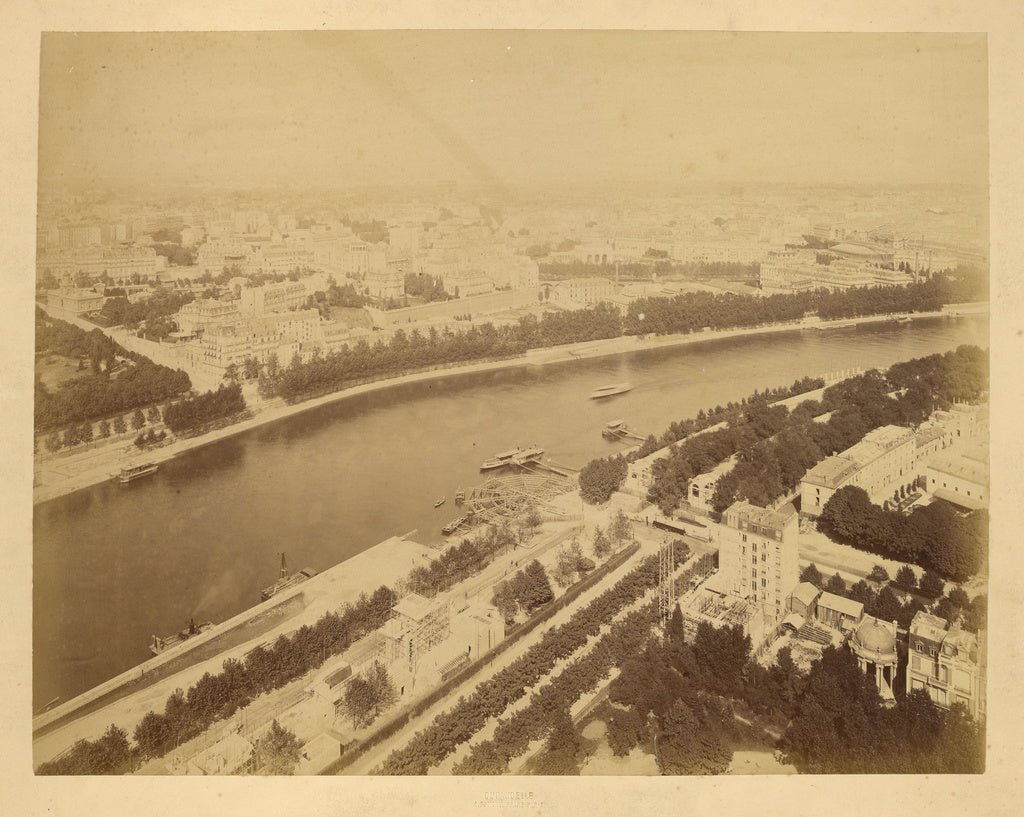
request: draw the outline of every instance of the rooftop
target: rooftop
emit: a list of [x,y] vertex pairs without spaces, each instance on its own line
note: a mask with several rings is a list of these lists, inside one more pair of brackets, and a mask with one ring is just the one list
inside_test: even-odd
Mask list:
[[854,601],[850,599],[827,592],[823,592],[818,600],[819,608],[823,607],[828,609],[835,610],[845,615],[859,619],[863,613],[863,603]]
[[918,611],[912,620],[909,633],[936,642],[940,642],[946,637],[946,623],[944,619],[922,611]]

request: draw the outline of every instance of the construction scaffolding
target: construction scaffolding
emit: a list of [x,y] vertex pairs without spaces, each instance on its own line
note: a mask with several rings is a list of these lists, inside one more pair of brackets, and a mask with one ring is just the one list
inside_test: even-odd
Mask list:
[[659,550],[659,613],[662,621],[667,621],[672,614],[676,599],[675,584],[675,539],[670,539],[663,543]]
[[552,499],[571,490],[573,485],[573,478],[549,471],[545,473],[534,473],[526,472],[490,478],[481,485],[470,489],[465,494],[464,505],[477,523],[499,524],[503,521],[513,519],[523,514],[532,506],[542,513],[557,518],[565,518],[566,511],[551,503]]
[[408,660],[409,671],[413,672],[420,657],[448,637],[450,630],[450,604],[446,602],[434,602],[416,593],[411,593],[396,603],[392,610],[392,616],[383,627],[384,639],[380,646],[380,656],[389,664],[401,658]]

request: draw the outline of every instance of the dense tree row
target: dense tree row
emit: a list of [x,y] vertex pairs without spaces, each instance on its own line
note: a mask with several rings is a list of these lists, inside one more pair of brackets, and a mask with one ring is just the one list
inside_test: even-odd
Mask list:
[[[533,646],[522,656],[481,684],[471,696],[459,700],[454,707],[436,717],[430,725],[416,734],[406,746],[391,753],[380,767],[383,774],[424,774],[477,732],[490,717],[498,716],[513,702],[520,698],[542,678],[549,673],[558,660],[569,657],[590,638],[598,634],[602,625],[640,598],[658,582],[659,572],[658,556],[651,556],[585,607],[578,611],[562,626],[547,631],[539,642]],[[689,555],[685,552],[677,552],[677,564],[682,564]]]
[[[736,454],[736,465],[718,480],[711,505],[719,513],[741,498],[763,507],[795,488],[806,471],[828,456],[851,447],[873,429],[888,424],[911,426],[921,423],[937,408],[947,406],[955,400],[977,401],[988,386],[986,352],[971,346],[961,346],[957,350],[897,364],[893,379],[875,369],[825,389],[821,402],[805,401],[790,412],[784,407],[750,404],[730,418],[728,427],[689,437],[652,465],[654,482],[648,497],[668,513],[686,496],[689,480]],[[816,422],[815,417],[830,411],[828,422]]]
[[[381,585],[369,598],[364,592],[354,605],[347,605],[338,613],[327,613],[312,626],[304,625],[290,637],[281,636],[269,650],[261,645],[247,654],[243,661],[229,659],[224,662],[222,672],[216,675],[206,674],[184,694],[179,690],[169,697],[163,714],[148,713],[134,730],[135,748],[128,746],[124,757],[115,750],[121,745],[117,735],[128,735],[114,726],[98,741],[80,741],[72,752],[39,767],[39,773],[60,774],[92,774],[123,773],[138,754],[158,758],[175,745],[200,733],[216,721],[230,717],[260,694],[279,687],[321,665],[328,657],[343,653],[355,642],[383,626],[397,598],[393,589]],[[478,538],[477,545],[485,549],[506,538],[499,530],[489,530]],[[379,711],[390,697],[384,689],[371,704]],[[367,680],[383,689],[379,674]],[[477,562],[477,570],[485,564]]]
[[626,459],[621,455],[614,455],[606,458],[599,458],[591,461],[581,469],[578,479],[580,495],[588,504],[597,505],[608,501],[613,493],[618,490],[627,475],[628,467]]
[[637,451],[627,455],[627,461],[631,462],[646,456],[673,443],[678,442],[698,432],[722,422],[732,420],[740,416],[749,404],[753,406],[769,404],[825,387],[825,381],[821,378],[807,376],[795,380],[792,385],[774,388],[768,388],[763,392],[756,390],[750,395],[737,402],[729,401],[725,406],[719,405],[707,410],[701,409],[695,417],[673,422],[659,438],[651,434]]
[[220,674],[207,673],[185,693],[178,690],[168,698],[163,714],[149,712],[135,728],[134,737],[142,754],[149,757],[160,757],[174,746],[201,733],[215,721],[229,717],[259,695],[281,687],[322,664],[326,657],[342,653],[355,641],[382,626],[395,602],[395,594],[383,585],[369,597],[363,595],[355,605],[349,605],[340,613],[326,613],[314,626],[304,625],[290,637],[281,635],[270,648],[259,646],[247,653],[243,660],[227,659]]
[[263,385],[266,394],[278,394],[290,400],[335,391],[362,380],[400,375],[420,368],[478,360],[514,357],[530,349],[630,335],[685,333],[708,327],[718,329],[756,326],[800,319],[807,311],[829,312],[830,317],[935,309],[947,302],[970,300],[976,287],[959,279],[937,278],[907,287],[876,287],[837,293],[820,292],[770,296],[765,298],[727,294],[686,293],[670,298],[647,298],[632,302],[624,317],[617,307],[603,303],[585,309],[547,311],[539,318],[532,314],[521,317],[516,325],[497,327],[487,323],[456,334],[447,328],[440,332],[433,328],[426,335],[415,329],[409,335],[398,330],[388,344],[379,339],[373,346],[364,341],[303,363],[298,358],[275,376],[268,375]]
[[509,760],[526,751],[532,741],[548,736],[548,744],[533,771],[539,774],[575,774],[577,770],[576,744],[566,730],[569,708],[584,695],[593,691],[608,677],[612,668],[642,649],[658,617],[657,604],[650,603],[612,623],[608,633],[600,637],[584,655],[574,658],[557,677],[534,691],[527,706],[519,709],[508,718],[500,720],[492,738],[475,745],[465,759],[453,767],[454,774],[507,774]]
[[978,571],[984,559],[987,547],[988,514],[984,509],[965,514],[958,513],[949,503],[937,501],[915,509],[908,515],[895,511],[886,510],[872,503],[866,491],[856,486],[847,486],[835,492],[825,505],[818,521],[819,529],[836,541],[892,559],[918,564],[954,581],[963,581]]
[[500,555],[515,547],[518,543],[510,525],[505,523],[498,526],[489,526],[473,539],[464,538],[460,544],[448,547],[437,559],[432,559],[425,565],[418,565],[408,574],[407,585],[410,591],[429,597],[476,573]]
[[804,682],[796,713],[783,738],[786,760],[803,772],[822,773],[910,773],[915,774],[982,773],[985,765],[985,726],[971,719],[961,704],[945,711],[935,706],[925,690],[916,690],[898,701],[895,707],[884,707],[870,675],[860,671],[856,658],[849,650],[829,646],[814,664]]
[[103,736],[95,741],[79,740],[65,753],[53,760],[42,763],[36,770],[37,775],[105,775],[124,774],[131,770],[135,758],[126,732],[112,723]]
[[215,421],[237,414],[245,410],[246,406],[240,385],[236,384],[222,384],[217,390],[187,397],[166,407],[163,414],[164,423],[175,433],[195,430]]

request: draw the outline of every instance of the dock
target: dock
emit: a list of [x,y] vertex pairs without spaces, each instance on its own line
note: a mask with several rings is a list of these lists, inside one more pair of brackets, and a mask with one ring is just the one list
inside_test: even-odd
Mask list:
[[647,436],[629,427],[624,420],[614,420],[605,424],[605,426],[602,431],[602,436],[609,440],[618,441],[631,441],[642,442],[646,440]]

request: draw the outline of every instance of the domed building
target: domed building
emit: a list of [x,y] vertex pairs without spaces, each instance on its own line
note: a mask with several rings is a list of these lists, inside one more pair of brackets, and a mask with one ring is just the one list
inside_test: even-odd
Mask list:
[[849,641],[850,647],[856,656],[861,670],[868,673],[874,670],[876,685],[883,699],[888,702],[896,701],[892,690],[897,668],[896,622],[884,622],[870,615],[865,615]]

